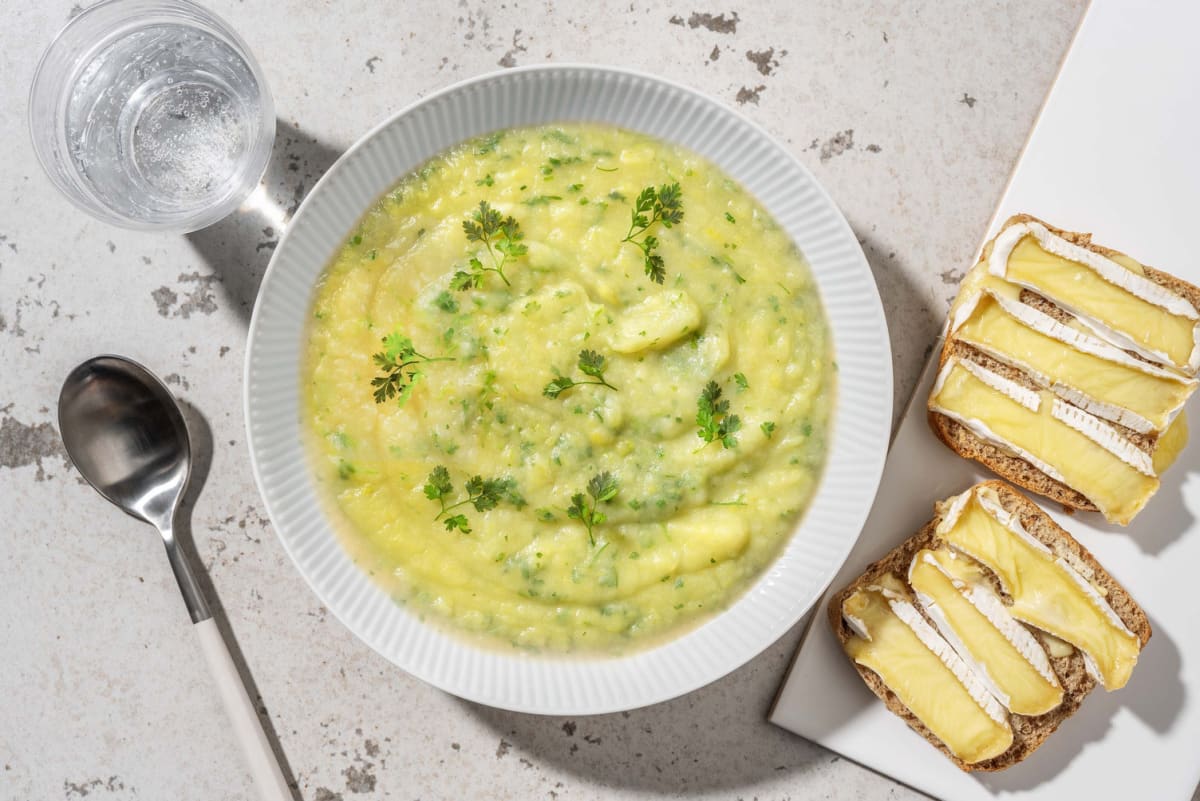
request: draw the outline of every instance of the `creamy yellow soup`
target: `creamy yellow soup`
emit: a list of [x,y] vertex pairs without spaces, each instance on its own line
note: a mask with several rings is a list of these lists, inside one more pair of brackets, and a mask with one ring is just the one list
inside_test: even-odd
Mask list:
[[[622,651],[678,631],[734,601],[779,553],[816,489],[826,452],[835,371],[827,323],[809,267],[789,237],[739,184],[695,153],[642,135],[594,124],[513,129],[458,145],[407,177],[370,209],[333,259],[315,290],[304,368],[304,421],[318,481],[332,500],[345,544],[359,564],[419,615],[517,647],[554,651]],[[643,220],[635,220],[635,208],[644,189],[652,190]]]

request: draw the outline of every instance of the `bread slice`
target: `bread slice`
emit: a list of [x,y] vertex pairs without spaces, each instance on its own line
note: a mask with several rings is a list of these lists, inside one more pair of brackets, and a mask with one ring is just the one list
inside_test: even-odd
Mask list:
[[[1021,457],[1012,454],[982,439],[954,419],[930,409],[928,416],[930,426],[941,441],[961,456],[981,463],[1010,482],[1043,496],[1053,499],[1069,509],[1099,511],[1097,507],[1083,495],[1069,486],[1051,477]],[[951,339],[943,347],[939,363],[939,368],[954,356],[977,363],[989,370],[1030,389],[1039,389],[1038,385],[1022,372],[989,356],[966,343]],[[1148,454],[1152,454],[1157,438],[1153,435],[1145,435],[1111,422],[1105,422]]]
[[[866,684],[887,707],[964,771],[1000,771],[1024,760],[1074,712],[1097,683],[1086,670],[1082,654],[1073,648],[1068,656],[1050,656],[1050,663],[1064,690],[1063,704],[1048,713],[1032,717],[1010,714],[1013,742],[1009,749],[999,756],[979,763],[969,764],[956,757],[900,700],[873,671],[850,660]],[[1151,626],[1145,614],[1129,594],[1096,560],[1089,551],[1058,525],[1032,501],[1003,482],[992,480],[977,486],[994,489],[1004,510],[1016,515],[1027,532],[1049,548],[1094,585],[1101,588],[1114,611],[1145,647],[1152,634]],[[933,519],[912,536],[866,569],[862,575],[833,595],[827,607],[828,620],[834,634],[843,647],[854,634],[842,617],[843,604],[854,592],[877,582],[889,572],[904,578],[915,554],[923,548],[938,548],[942,543],[935,533],[945,507],[938,503]],[[1047,635],[1030,628],[1049,651]],[[997,580],[994,588],[1009,602]]]
[[[1099,511],[1095,504],[1073,488],[1052,478],[1024,459],[984,441],[964,426],[943,414],[930,410],[927,416],[932,430],[941,441],[961,456],[979,462],[1007,481],[1062,504],[1068,510]],[[958,341],[952,335],[947,337],[940,355],[939,367],[955,355],[978,363],[1033,390],[1039,387],[1020,371],[1004,365],[966,344]],[[1052,233],[1070,242],[1107,257],[1126,257],[1121,252],[1091,243],[1091,234],[1065,231],[1027,214],[1017,214],[1006,220],[1000,230],[1025,222],[1035,222],[1044,226]],[[1182,296],[1200,311],[1200,288],[1169,274],[1143,265],[1146,278]],[[1035,292],[1022,290],[1021,301],[1063,322],[1073,320],[1070,314]],[[1154,434],[1143,435],[1113,423],[1109,423],[1146,453],[1152,455],[1158,439]],[[995,242],[995,238],[986,243],[974,270],[985,269]],[[1146,362],[1139,354],[1128,351],[1135,358]]]

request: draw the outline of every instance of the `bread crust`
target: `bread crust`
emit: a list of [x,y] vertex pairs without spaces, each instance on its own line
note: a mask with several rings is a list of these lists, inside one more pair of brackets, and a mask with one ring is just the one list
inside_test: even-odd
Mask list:
[[[873,671],[850,660],[868,687],[887,707],[964,771],[999,771],[1019,763],[1032,753],[1076,710],[1097,683],[1086,671],[1082,655],[1076,648],[1068,657],[1050,657],[1051,665],[1065,690],[1061,706],[1040,716],[1010,715],[1014,743],[1002,755],[971,765],[956,757],[900,700]],[[1116,614],[1137,637],[1143,649],[1153,633],[1144,612],[1123,587],[1103,568],[1089,551],[1058,525],[1031,500],[1002,481],[990,480],[976,486],[994,488],[1004,509],[1016,515],[1027,531],[1103,591]],[[934,518],[913,535],[867,568],[863,574],[833,595],[826,609],[829,626],[843,648],[853,634],[843,619],[842,608],[846,599],[857,590],[876,582],[888,572],[905,579],[914,555],[923,548],[938,548],[942,543],[935,531],[942,518],[942,506],[938,503]],[[1044,634],[1027,626],[1044,643]]]
[[[1096,505],[1079,492],[1051,477],[1027,461],[986,442],[958,422],[929,408],[928,421],[937,438],[962,457],[979,462],[1005,480],[1062,504],[1068,510],[1099,511]],[[955,355],[977,362],[1026,386],[1035,387],[1023,374],[989,358],[977,350],[949,336],[943,346],[939,366]],[[1019,223],[1036,222],[1063,239],[1107,257],[1124,256],[1122,252],[1091,243],[1091,234],[1061,230],[1029,214],[1017,214],[1006,220],[1000,231]],[[1200,288],[1171,275],[1143,265],[1146,277],[1183,297],[1200,311]],[[1067,313],[1035,293],[1023,290],[1022,300],[1062,321],[1072,318]],[[1109,423],[1143,450],[1152,455],[1157,436],[1139,434],[1115,424]],[[975,270],[987,260],[995,242],[995,237],[985,244]]]

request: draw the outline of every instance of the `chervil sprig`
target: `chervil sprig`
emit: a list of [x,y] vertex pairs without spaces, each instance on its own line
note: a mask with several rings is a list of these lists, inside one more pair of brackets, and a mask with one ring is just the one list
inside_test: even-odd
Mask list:
[[665,281],[665,269],[662,257],[656,252],[659,242],[654,235],[646,235],[640,242],[636,237],[643,235],[657,222],[667,229],[682,221],[684,212],[681,207],[681,186],[678,182],[656,188],[652,186],[645,187],[638,196],[631,217],[631,227],[622,242],[630,242],[643,252],[645,273],[652,281],[661,284]]
[[496,272],[507,286],[511,285],[502,269],[509,259],[514,259],[526,254],[527,246],[522,243],[523,235],[518,222],[511,215],[504,217],[486,201],[481,201],[478,207],[462,225],[469,242],[483,242],[493,266],[485,266],[476,255],[469,260],[470,271],[458,270],[451,279],[451,288],[460,291],[481,286],[486,272]]
[[[438,465],[429,475],[423,489],[425,496],[432,501],[437,501],[441,507],[434,519],[438,520],[452,510],[470,503],[477,511],[483,512],[497,507],[502,499],[518,497],[515,492],[515,481],[510,478],[493,478],[485,479],[477,475],[468,480],[464,486],[468,498],[452,503],[447,503],[453,496],[454,488],[446,466]],[[470,533],[469,522],[465,515],[460,513],[446,517],[443,522],[447,531],[458,529],[464,533]]]
[[588,482],[586,488],[587,495],[591,497],[590,504],[583,493],[577,493],[572,496],[571,503],[567,510],[568,517],[582,521],[587,531],[590,544],[595,545],[594,527],[603,524],[608,518],[599,508],[600,503],[610,503],[619,492],[619,481],[610,472],[606,471],[593,476]]
[[559,376],[550,381],[544,388],[543,393],[547,398],[556,399],[564,392],[576,386],[591,384],[604,386],[610,389],[617,390],[615,386],[607,382],[604,375],[608,365],[606,357],[592,350],[584,350],[579,353],[577,365],[581,372],[596,380],[575,380],[567,376]]
[[396,330],[382,338],[383,350],[372,355],[372,361],[382,369],[382,374],[373,378],[370,384],[375,388],[373,395],[376,403],[382,403],[398,396],[400,405],[405,404],[415,385],[423,373],[413,365],[443,361],[452,361],[453,357],[429,357],[416,351],[411,339]]
[[736,432],[741,428],[741,420],[736,414],[729,414],[729,401],[722,399],[723,391],[715,381],[709,381],[698,398],[696,421],[698,427],[697,434],[706,445],[719,440],[725,449],[734,448],[737,444]]

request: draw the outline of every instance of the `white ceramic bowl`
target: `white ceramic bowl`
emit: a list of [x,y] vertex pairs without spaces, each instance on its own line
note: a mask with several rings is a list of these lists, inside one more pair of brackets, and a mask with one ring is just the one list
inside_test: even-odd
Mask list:
[[[402,669],[457,696],[500,708],[544,714],[588,714],[628,709],[676,697],[725,675],[764,650],[812,607],[847,556],[872,505],[887,448],[891,422],[892,368],[886,324],[872,275],[853,232],[830,198],[805,167],[754,123],[696,91],[651,76],[606,67],[555,65],[509,70],[464,81],[414,104],[367,133],[334,164],[301,205],[270,262],[254,309],[245,364],[245,416],[254,473],[276,531],[295,564],[322,601],[358,637]],[[837,398],[827,464],[818,491],[782,554],[732,607],[676,639],[623,657],[540,656],[480,646],[418,619],[396,603],[351,562],[322,511],[301,441],[301,357],[314,283],[351,228],[377,198],[412,169],[457,142],[498,129],[559,121],[598,121],[640,131],[686,146],[710,159],[748,189],[789,233],[812,265],[832,330],[837,362]]]

